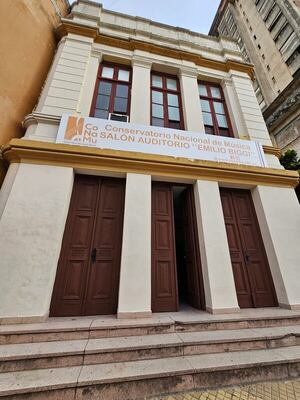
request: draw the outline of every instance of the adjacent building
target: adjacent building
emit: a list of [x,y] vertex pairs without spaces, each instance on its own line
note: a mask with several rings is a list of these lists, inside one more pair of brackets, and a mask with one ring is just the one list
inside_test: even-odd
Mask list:
[[208,36],[144,19],[106,10],[99,4],[84,0],[74,2],[70,16],[62,19],[57,31],[60,39],[54,59],[36,108],[24,118],[25,136],[21,139],[13,139],[3,148],[3,157],[10,166],[0,193],[0,322],[40,321],[49,317],[114,314],[121,318],[149,317],[153,312],[178,311],[183,304],[212,313],[238,312],[240,308],[281,307],[300,310],[299,269],[300,210],[294,189],[299,179],[297,172],[284,170],[278,160],[279,149],[272,145],[252,84],[254,76],[252,65],[246,62],[236,42],[230,38]]
[[300,153],[300,10],[299,1],[291,0],[222,0],[210,31],[211,35],[230,37],[236,39],[245,59],[254,64],[256,79],[254,83],[256,95],[273,142],[284,151],[291,148]]
[[[0,1],[0,8],[1,21],[0,30],[0,46],[1,50],[0,81],[0,148],[8,142],[11,138],[23,136],[22,120],[32,110],[36,103],[56,51],[57,41],[55,35],[55,30],[61,19],[69,13],[69,0],[19,0],[17,1]],[[6,172],[6,165],[0,157],[0,187]]]

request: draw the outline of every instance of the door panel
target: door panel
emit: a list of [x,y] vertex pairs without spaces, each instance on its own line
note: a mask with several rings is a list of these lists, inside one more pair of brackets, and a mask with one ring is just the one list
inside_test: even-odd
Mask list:
[[252,307],[259,307],[276,306],[277,302],[272,279],[262,239],[250,192],[245,190],[221,189],[220,191],[229,246],[233,268],[235,282],[239,304],[241,308]]
[[223,189],[220,190],[226,229],[228,242],[232,264],[235,283],[239,305],[242,308],[249,308],[253,306],[252,300],[251,289],[249,283],[248,271],[245,264],[243,251],[234,211],[234,206],[230,191]]
[[91,263],[89,278],[90,287],[87,291],[87,295],[85,307],[85,314],[91,315],[94,314],[111,314],[116,312],[117,308],[120,266],[123,220],[124,196],[124,185],[122,180],[103,180],[102,181],[97,213],[97,219],[92,247],[96,252],[95,261]]
[[[50,316],[71,316],[93,314],[103,314],[116,312],[118,289],[123,218],[124,192],[124,184],[122,180],[108,179],[102,179],[98,177],[81,175],[75,175],[74,186],[63,239],[62,246],[52,298]],[[110,268],[98,268],[98,259],[101,255],[99,251],[94,263],[91,262],[91,253],[94,248],[100,249],[103,242],[109,245],[112,235],[115,239],[113,255],[109,252]],[[115,210],[114,223],[109,223],[115,227],[108,229],[103,220],[102,204],[108,204],[109,199],[111,201],[110,208]],[[111,186],[115,187],[114,196],[109,195],[110,190],[106,189]],[[102,302],[103,293],[110,289]],[[99,241],[99,231],[101,237]]]
[[183,192],[184,200],[184,220],[183,224],[184,234],[185,261],[187,277],[187,298],[190,305],[198,309],[205,309],[205,302],[202,272],[200,254],[199,250],[197,229],[196,222],[195,208],[194,204],[193,191],[191,186],[188,186],[186,190]]
[[178,296],[176,270],[175,241],[174,230],[173,200],[172,185],[164,183],[153,182],[152,187],[152,312],[174,311],[178,311]]

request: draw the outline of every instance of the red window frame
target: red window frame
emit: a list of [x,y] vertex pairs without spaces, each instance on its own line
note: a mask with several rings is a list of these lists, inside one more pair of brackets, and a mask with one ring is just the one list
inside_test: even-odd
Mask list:
[[[229,115],[225,99],[223,90],[221,85],[205,81],[198,81],[198,85],[199,84],[206,86],[207,96],[201,95],[199,91],[199,96],[200,100],[205,100],[209,102],[210,112],[212,119],[213,125],[206,125],[204,122],[205,128],[205,132],[209,134],[218,135],[216,136],[234,137],[232,126]],[[222,103],[228,127],[227,128],[219,127],[217,118],[217,114],[214,107],[214,102]],[[219,89],[221,97],[214,97],[212,94],[211,87],[215,87],[215,88]]]
[[[178,77],[175,75],[166,74],[154,71],[151,71],[151,107],[150,111],[151,115],[151,126],[153,120],[152,109],[153,100],[152,95],[152,91],[157,91],[163,93],[163,101],[164,123],[163,127],[167,128],[184,130],[184,124],[183,113],[181,93],[180,83]],[[174,121],[175,122],[179,122],[179,127],[172,126],[172,120],[169,119],[168,106],[168,101],[167,94],[173,94],[178,95],[178,100],[180,121]],[[162,88],[153,86],[152,81],[152,76],[160,76],[162,79]],[[175,80],[177,88],[174,90],[167,88],[167,78]]]
[[[99,65],[94,91],[90,112],[90,116],[93,117],[95,116],[96,106],[97,99],[100,82],[108,82],[112,84],[112,86],[109,103],[108,113],[113,113],[125,115],[130,116],[131,91],[132,81],[132,68],[125,65],[105,62],[104,62]],[[127,84],[128,88],[127,108],[126,113],[118,111],[114,111],[114,103],[116,95],[117,84]],[[104,67],[114,68],[113,78],[102,77],[102,72]],[[129,80],[125,81],[118,79],[119,70],[124,70],[129,71]]]

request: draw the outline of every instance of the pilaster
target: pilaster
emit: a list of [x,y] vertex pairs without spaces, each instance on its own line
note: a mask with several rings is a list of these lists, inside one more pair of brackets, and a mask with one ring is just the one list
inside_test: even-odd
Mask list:
[[147,317],[151,315],[151,176],[147,175],[128,173],[126,181],[125,203],[123,233],[119,292],[118,315],[119,318],[137,317]]
[[300,210],[298,201],[294,190],[287,188],[279,188],[267,186],[257,186],[252,193],[254,203],[272,275],[279,305],[285,308],[300,310],[300,293],[299,289],[300,273],[299,265],[300,255],[300,248],[299,244],[300,232]]
[[239,311],[231,261],[228,244],[224,219],[219,189],[217,182],[205,181],[198,180],[194,187],[196,213],[201,260],[207,311],[213,313],[231,313]]
[[133,58],[132,63],[132,82],[131,97],[130,118],[130,122],[139,124],[143,124],[150,125],[151,122],[150,119],[151,95],[150,91],[151,83],[151,67],[152,63],[138,58]]
[[181,69],[179,75],[181,88],[183,108],[185,127],[186,130],[198,132],[203,132],[205,131],[200,101],[198,88],[197,73],[196,69],[188,69],[184,68],[186,69]]

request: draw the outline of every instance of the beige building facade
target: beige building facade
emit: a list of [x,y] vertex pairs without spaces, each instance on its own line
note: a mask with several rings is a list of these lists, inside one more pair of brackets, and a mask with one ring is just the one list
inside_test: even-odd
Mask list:
[[299,85],[300,51],[300,10],[299,3],[291,0],[281,0],[275,1],[261,0],[257,1],[245,0],[227,1],[221,3],[211,28],[210,34],[230,37],[236,39],[244,55],[245,59],[253,63],[255,68],[256,80],[254,84],[256,94],[273,142],[284,151],[290,148],[295,149],[299,154],[300,146]]
[[[53,59],[57,44],[55,30],[59,23],[61,18],[69,13],[69,0],[19,0],[17,1],[1,1],[0,6],[0,13],[1,17],[0,34],[1,63],[0,68],[0,147],[6,144],[11,138],[23,136],[24,132],[22,125],[22,120],[34,107],[40,94],[41,89]],[[0,158],[0,187],[6,172],[7,166]]]
[[[150,316],[153,312],[178,311],[183,304],[212,313],[239,312],[240,308],[275,306],[291,309],[300,309],[299,278],[300,211],[294,189],[298,182],[298,173],[283,170],[278,161],[278,149],[273,147],[252,85],[253,69],[244,59],[236,43],[228,38],[216,38],[103,9],[101,5],[85,0],[79,0],[73,5],[70,17],[62,19],[57,32],[60,38],[57,51],[36,108],[25,119],[26,134],[22,139],[12,139],[1,153],[10,166],[0,193],[0,319],[2,323],[40,321],[52,316],[115,314],[120,318]],[[68,120],[64,138],[83,134],[83,123],[103,124],[113,140],[121,142],[130,134],[165,140],[163,135],[176,135],[179,139],[167,155],[136,150],[133,145],[126,149],[93,147],[91,143],[57,143],[63,114]],[[230,147],[230,162],[175,155],[183,148],[183,136],[188,143],[199,139],[213,155],[221,149],[221,142]],[[260,165],[246,165],[239,157],[250,144],[263,151]],[[255,153],[247,153],[251,160]]]

